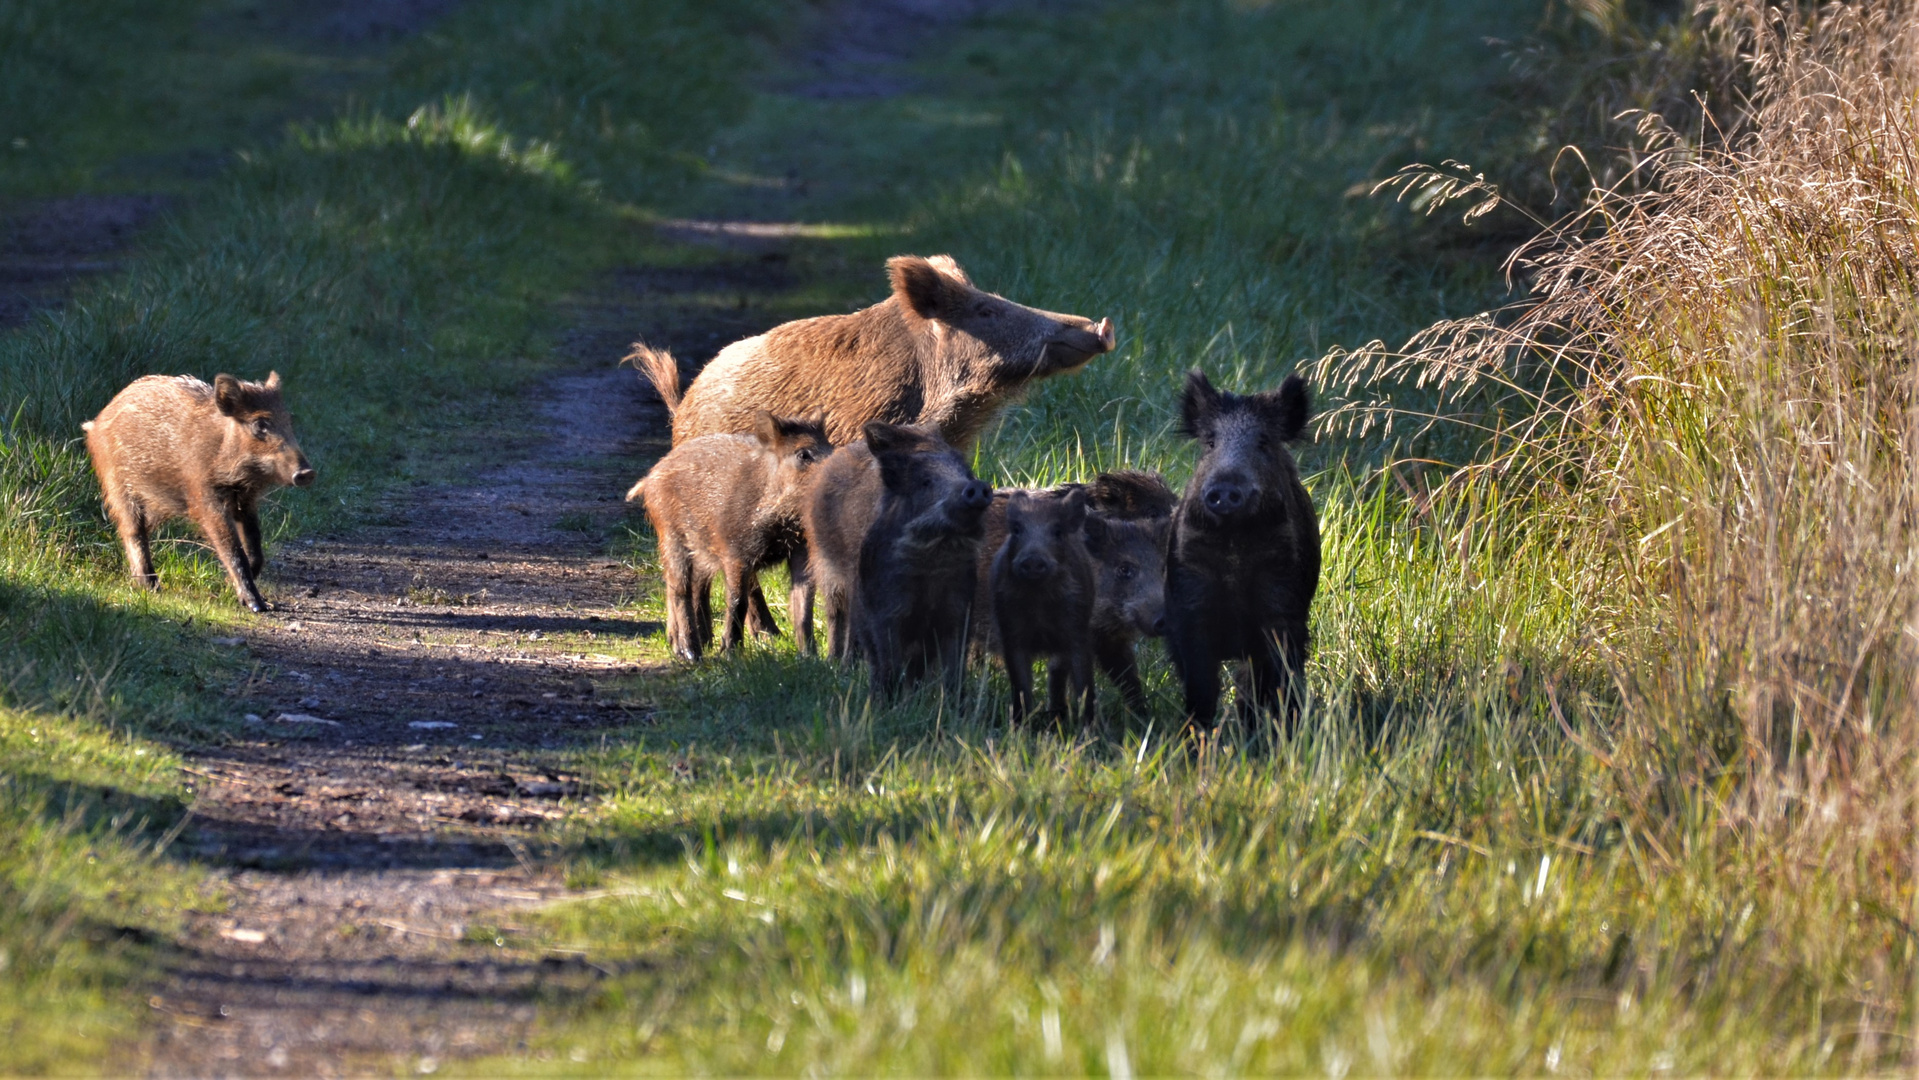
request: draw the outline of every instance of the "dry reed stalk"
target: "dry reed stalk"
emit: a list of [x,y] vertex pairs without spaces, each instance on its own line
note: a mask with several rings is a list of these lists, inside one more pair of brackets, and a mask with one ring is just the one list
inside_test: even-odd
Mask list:
[[[1861,876],[1856,886],[1905,910],[1898,896],[1910,869],[1919,669],[1919,373],[1913,364],[1919,342],[1919,5],[1910,0],[1810,10],[1724,0],[1704,10],[1746,66],[1754,92],[1716,148],[1679,138],[1655,116],[1641,116],[1642,176],[1601,191],[1514,255],[1509,270],[1529,280],[1529,299],[1508,309],[1433,325],[1397,351],[1375,345],[1319,360],[1318,379],[1355,401],[1329,418],[1349,434],[1402,435],[1444,420],[1500,431],[1504,439],[1467,471],[1496,468],[1507,485],[1525,485],[1540,526],[1607,536],[1611,577],[1630,618],[1593,634],[1615,671],[1625,710],[1614,736],[1622,793],[1652,821],[1671,820],[1689,807],[1805,852],[1849,853],[1821,872]],[[1483,213],[1499,193],[1467,169],[1413,167],[1391,181],[1403,192],[1439,186],[1435,202],[1474,197]]]

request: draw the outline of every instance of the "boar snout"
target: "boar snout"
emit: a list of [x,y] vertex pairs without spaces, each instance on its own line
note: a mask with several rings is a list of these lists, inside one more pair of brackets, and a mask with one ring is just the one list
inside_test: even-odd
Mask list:
[[1029,552],[1022,555],[1014,561],[1013,568],[1017,576],[1030,580],[1042,580],[1050,576],[1056,567],[1054,561],[1044,555],[1034,552]]
[[1202,495],[1206,508],[1216,516],[1224,518],[1250,512],[1258,507],[1260,491],[1258,487],[1250,483],[1228,478],[1220,478],[1207,484]]
[[309,465],[302,463],[295,471],[292,478],[292,484],[297,487],[307,487],[312,485],[316,478],[316,471]]
[[968,510],[978,509],[982,511],[990,504],[992,497],[992,489],[982,481],[974,480],[964,485],[958,494],[958,500],[961,507]]
[[1110,319],[1104,317],[1097,323],[1070,316],[1061,316],[1061,327],[1046,341],[1045,350],[1049,366],[1066,371],[1083,365],[1095,356],[1110,351],[1115,345],[1115,333]]

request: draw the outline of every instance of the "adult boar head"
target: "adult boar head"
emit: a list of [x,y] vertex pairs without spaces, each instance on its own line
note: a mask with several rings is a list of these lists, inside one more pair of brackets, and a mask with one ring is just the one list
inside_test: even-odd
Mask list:
[[[1114,329],[1110,319],[1095,320],[1025,306],[975,287],[961,267],[948,256],[899,255],[887,261],[894,297],[904,312],[928,323],[938,346],[927,371],[929,402],[946,394],[979,401],[984,408],[978,420],[1033,381],[1076,370],[1115,345]],[[941,426],[952,439],[956,426],[942,417]],[[969,441],[973,431],[962,431],[959,442]]]

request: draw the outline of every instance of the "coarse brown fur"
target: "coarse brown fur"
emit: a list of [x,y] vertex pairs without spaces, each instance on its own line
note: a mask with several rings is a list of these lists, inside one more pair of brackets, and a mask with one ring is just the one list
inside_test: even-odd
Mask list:
[[678,445],[629,492],[628,499],[643,498],[657,537],[667,600],[669,643],[677,655],[697,661],[711,640],[710,588],[715,575],[722,579],[727,597],[721,650],[732,651],[745,633],[751,596],[757,591],[759,571],[785,560],[792,580],[789,608],[801,650],[812,652],[812,589],[807,571],[807,550],[801,527],[801,509],[815,464],[833,452],[819,421],[775,417],[762,411],[752,435],[710,435]]
[[1049,709],[1056,722],[1074,721],[1089,726],[1094,717],[1093,651],[1090,633],[1096,582],[1095,569],[1082,532],[1087,524],[1087,496],[1084,488],[1074,487],[1055,493],[1014,492],[1006,502],[1006,535],[991,565],[991,587],[1001,655],[1013,689],[1012,719],[1023,723],[1033,704],[1032,663],[1040,657],[1048,661]]
[[240,601],[256,613],[267,608],[255,581],[265,566],[257,504],[263,495],[283,485],[309,486],[316,476],[294,436],[275,371],[263,382],[247,382],[223,373],[211,385],[190,376],[146,376],[125,387],[84,429],[92,464],[101,483],[105,506],[121,537],[135,581],[150,588],[158,587],[150,552],[150,529],[168,519],[184,516],[193,521],[217,555]]
[[951,257],[899,255],[887,261],[892,293],[887,299],[857,312],[793,321],[726,347],[681,394],[678,366],[667,353],[636,344],[631,359],[645,372],[674,412],[674,443],[708,434],[747,431],[754,409],[795,416],[824,412],[829,436],[842,445],[858,439],[867,422],[931,424],[955,447],[968,448],[995,412],[1034,381],[1075,370],[1114,345],[1111,322],[1029,308],[976,288]]
[[1285,443],[1301,436],[1312,407],[1303,379],[1290,375],[1277,390],[1241,396],[1216,390],[1201,370],[1190,371],[1182,402],[1183,432],[1202,443],[1202,455],[1177,507],[1167,559],[1166,612],[1168,651],[1184,689],[1188,722],[1209,725],[1217,720],[1221,662],[1246,661],[1248,671],[1239,705],[1243,717],[1262,709],[1280,714],[1289,731],[1299,712],[1308,647],[1308,617],[1321,567],[1316,512]]

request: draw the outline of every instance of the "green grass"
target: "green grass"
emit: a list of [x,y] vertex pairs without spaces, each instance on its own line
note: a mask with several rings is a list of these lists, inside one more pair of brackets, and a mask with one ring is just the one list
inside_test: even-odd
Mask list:
[[[1162,657],[1148,649],[1152,713],[1076,739],[1007,732],[1003,681],[981,668],[966,699],[869,706],[859,680],[775,646],[647,684],[661,727],[642,747],[608,750],[596,773],[613,806],[575,827],[577,880],[609,895],[552,909],[548,942],[630,970],[550,1035],[536,1072],[1567,1072],[1810,1072],[1874,1069],[1902,1053],[1911,955],[1898,899],[1863,848],[1805,851],[1732,825],[1733,772],[1653,806],[1606,752],[1620,719],[1619,664],[1634,664],[1642,602],[1618,574],[1610,536],[1485,472],[1432,492],[1442,475],[1413,463],[1379,475],[1380,454],[1463,461],[1483,452],[1481,436],[1443,428],[1395,443],[1322,441],[1303,451],[1326,537],[1307,734],[1289,744],[1230,730],[1219,747],[1167,743],[1179,706]],[[1524,5],[1114,3],[1070,20],[1011,13],[954,40],[928,67],[948,79],[946,95],[863,104],[766,99],[726,137],[735,177],[775,175],[790,161],[830,196],[793,214],[905,223],[886,249],[951,250],[985,286],[1051,308],[1117,318],[1121,350],[1037,391],[981,442],[977,468],[1001,483],[1047,483],[1134,463],[1183,479],[1193,458],[1170,433],[1180,371],[1197,363],[1234,388],[1264,387],[1333,346],[1403,340],[1435,319],[1481,310],[1505,298],[1495,258],[1453,227],[1359,194],[1404,162],[1512,154],[1510,84],[1484,36],[1523,36],[1538,11]],[[1440,399],[1410,387],[1393,403],[1415,415]],[[1848,861],[1846,871],[1800,872],[1806,857]],[[705,205],[723,213],[742,197],[723,183]]]
[[[1232,389],[1263,388],[1333,346],[1391,340],[1504,299],[1496,246],[1364,191],[1408,160],[1506,161],[1530,169],[1527,88],[1498,46],[1542,25],[1531,0],[1109,3],[1063,11],[1016,6],[946,35],[920,64],[927,90],[882,101],[823,101],[769,92],[761,79],[806,13],[765,0],[630,7],[597,0],[520,0],[468,6],[420,38],[383,50],[287,44],[243,25],[238,5],[17,4],[0,10],[0,93],[28,147],[0,160],[8,195],[157,183],[184,193],[179,212],[115,275],[0,343],[1,629],[0,948],[26,979],[0,985],[0,1020],[19,1030],[129,1030],[145,947],[113,926],[164,931],[195,891],[151,858],[188,794],[167,745],[221,737],[239,674],[206,638],[239,620],[211,563],[185,546],[164,550],[159,597],[127,588],[75,440],[78,424],[133,374],[278,370],[322,484],[276,502],[272,535],[352,530],[404,481],[458,476],[528,382],[556,366],[551,333],[596,271],[623,262],[701,259],[649,237],[655,217],[755,213],[832,226],[796,247],[791,315],[877,300],[885,254],[950,250],[984,286],[1039,306],[1117,319],[1122,347],[1078,375],[1043,385],[982,440],[977,468],[998,483],[1048,483],[1127,463],[1185,478],[1193,459],[1170,423],[1181,371],[1199,364]],[[533,1053],[469,1065],[476,1072],[1841,1072],[1882,1068],[1903,1053],[1912,959],[1900,901],[1865,848],[1785,849],[1724,815],[1736,776],[1648,805],[1605,748],[1625,706],[1616,687],[1638,606],[1598,535],[1484,473],[1435,493],[1432,470],[1376,471],[1385,454],[1468,461],[1480,439],[1441,430],[1394,445],[1324,439],[1302,450],[1326,539],[1306,733],[1289,742],[1231,729],[1206,746],[1170,738],[1179,705],[1161,652],[1146,650],[1151,712],[1079,737],[1006,731],[1003,679],[980,666],[965,697],[869,706],[860,679],[781,645],[635,682],[658,725],[588,762],[605,801],[560,829],[571,879],[592,891],[541,914],[527,946],[579,949],[616,974],[592,1000],[551,1002]],[[79,1037],[10,1040],[0,1071],[70,1066],[98,1051]],[[226,147],[245,151],[212,177],[155,163]],[[659,639],[604,647],[664,661]],[[643,577],[635,614],[658,618],[658,594]],[[1415,388],[1394,403],[1415,412],[1437,399]],[[647,537],[619,541],[648,570]]]
[[[641,157],[682,179],[698,169],[681,156],[739,108],[734,25],[757,7],[702,4],[634,19],[612,4],[528,4],[511,26],[482,9],[404,48],[353,48],[259,28],[237,3],[73,4],[32,1],[0,6],[1,207],[69,191],[170,190],[177,196],[170,219],[147,233],[124,271],[82,287],[70,303],[0,337],[0,503],[0,777],[0,1029],[9,1032],[0,1072],[69,1069],[107,1054],[146,1012],[136,990],[154,972],[145,937],[163,938],[181,905],[197,902],[194,874],[155,859],[191,796],[171,746],[218,741],[234,729],[245,675],[211,640],[242,620],[216,567],[184,528],[159,546],[160,595],[130,588],[79,440],[79,426],[134,376],[151,373],[283,375],[296,427],[324,482],[274,500],[266,521],[269,542],[378,519],[385,494],[416,478],[448,478],[492,451],[483,432],[518,429],[519,390],[557,364],[548,336],[595,273],[657,248],[642,229],[648,208],[612,198],[594,170]],[[543,108],[516,91],[529,76],[596,50],[602,58],[670,51],[674,89],[638,102],[662,112],[642,136],[624,132],[605,155],[575,141],[571,158],[536,124],[508,127]],[[529,68],[490,68],[502,36],[519,36]],[[571,100],[591,101],[592,87],[574,85]]]

